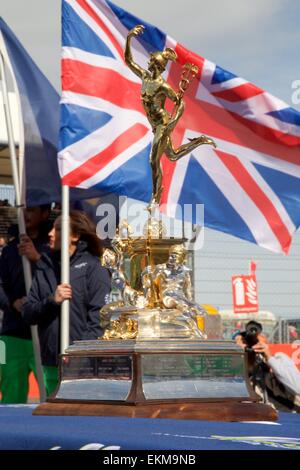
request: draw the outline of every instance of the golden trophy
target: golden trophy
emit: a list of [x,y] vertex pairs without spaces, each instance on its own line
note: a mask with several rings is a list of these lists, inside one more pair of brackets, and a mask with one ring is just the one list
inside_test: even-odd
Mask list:
[[[183,96],[191,81],[197,73],[197,67],[192,64],[185,64],[177,92],[161,76],[169,60],[176,60],[176,52],[169,48],[151,54],[147,71],[135,63],[131,51],[131,39],[143,32],[144,26],[138,25],[129,32],[126,43],[125,60],[130,69],[142,79],[141,100],[154,134],[150,158],[153,186],[152,196],[148,209],[148,217],[142,236],[136,236],[126,220],[121,222],[111,248],[104,251],[102,262],[112,272],[112,287],[115,299],[110,299],[100,312],[100,324],[105,330],[103,337],[93,341],[76,341],[60,358],[60,382],[56,393],[35,411],[36,414],[88,415],[241,421],[246,420],[276,420],[277,413],[270,406],[261,403],[248,384],[244,354],[235,342],[223,340],[220,314],[209,314],[205,307],[193,301],[190,271],[186,263],[185,238],[168,235],[162,221],[152,216],[160,201],[162,190],[162,173],[160,162],[163,153],[173,162],[183,157],[201,144],[215,145],[211,138],[202,135],[175,149],[172,143],[172,132],[184,110]],[[174,101],[174,110],[170,115],[164,108],[166,97]]]
[[[184,105],[183,96],[189,85],[198,72],[198,68],[192,64],[185,64],[178,93],[163,79],[162,74],[165,70],[169,60],[174,61],[177,59],[176,52],[170,48],[152,53],[149,61],[148,70],[143,69],[134,61],[131,51],[131,38],[143,33],[144,25],[137,25],[128,33],[125,50],[125,60],[130,69],[142,80],[141,100],[147,117],[152,128],[154,134],[150,157],[150,163],[152,171],[152,181],[153,185],[152,198],[152,204],[159,204],[162,191],[162,181],[161,158],[164,153],[171,161],[177,161],[189,153],[200,145],[206,144],[215,145],[213,140],[203,135],[195,138],[175,149],[172,142],[171,134],[184,111]],[[167,98],[173,101],[175,106],[171,115],[165,110],[165,102]]]

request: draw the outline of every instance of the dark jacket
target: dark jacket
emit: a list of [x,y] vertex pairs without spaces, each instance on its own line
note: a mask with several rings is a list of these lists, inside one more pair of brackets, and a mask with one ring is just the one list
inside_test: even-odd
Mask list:
[[[108,271],[101,266],[99,259],[88,252],[86,243],[81,241],[75,253],[70,260],[70,283],[72,287],[72,298],[70,302],[70,343],[76,340],[87,339],[96,339],[103,334],[99,323],[100,319],[99,312],[105,301],[105,297],[110,291],[110,276]],[[54,366],[58,364],[58,360],[60,340],[60,307],[54,301],[54,294],[57,286],[60,282],[60,261],[57,254],[50,256],[44,254],[38,263],[30,292],[23,308],[23,318],[30,325],[37,324],[38,328],[41,348],[42,364],[48,366]]]
[[[18,252],[18,246],[19,240],[16,238],[3,248],[0,260],[0,307],[4,312],[1,334],[26,339],[31,339],[30,327],[24,321],[20,312],[13,308],[13,303],[18,299],[26,296],[26,292],[23,268],[22,259]],[[38,239],[32,240],[38,252],[49,251],[47,235],[41,235]],[[36,263],[31,263],[32,273],[34,274]]]

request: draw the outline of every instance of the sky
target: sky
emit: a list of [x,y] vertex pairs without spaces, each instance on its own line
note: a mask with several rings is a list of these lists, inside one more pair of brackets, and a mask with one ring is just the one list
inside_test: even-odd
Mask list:
[[[295,91],[292,87],[298,79],[300,86],[300,0],[140,0],[116,0],[115,3],[144,20],[157,26],[182,44],[220,66],[252,82],[285,101],[288,105],[300,110],[300,104],[291,100]],[[258,260],[258,280],[261,281],[259,295],[261,309],[269,309],[280,315],[300,314],[300,234],[296,235],[290,255],[286,257],[275,255],[254,245],[217,232],[207,230],[204,249],[195,260],[195,275],[197,283],[196,297],[200,303],[214,303],[223,308],[231,306],[231,290],[230,283],[231,275],[247,272],[249,258]],[[0,0],[0,14],[17,36],[32,57],[56,89],[60,91],[60,0]]]
[[[299,28],[300,8],[300,0],[214,0],[150,0],[116,0],[115,3],[139,17],[157,26],[187,47],[224,68],[252,82],[287,102],[291,106],[300,109],[300,105],[292,102],[293,90],[292,83],[300,79],[300,32]],[[57,90],[60,90],[60,0],[1,0],[0,14],[13,30],[28,51]]]

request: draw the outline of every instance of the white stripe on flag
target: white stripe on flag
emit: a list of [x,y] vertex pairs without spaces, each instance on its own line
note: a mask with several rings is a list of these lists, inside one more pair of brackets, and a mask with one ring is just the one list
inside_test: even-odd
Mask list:
[[265,217],[222,162],[216,155],[215,157],[204,155],[200,156],[195,153],[195,158],[208,174],[222,193],[239,215],[244,222],[248,227],[254,238],[259,245],[267,248],[273,251],[282,253],[282,248],[277,238],[267,223]]
[[138,111],[125,109],[118,106],[108,101],[95,97],[72,92],[70,91],[64,91],[62,94],[61,104],[72,105],[72,104],[88,108],[105,112],[110,115],[130,120],[130,122],[138,122],[144,125],[150,129],[150,125],[145,115]]
[[81,19],[84,22],[89,26],[92,30],[106,45],[110,49],[112,53],[117,59],[120,58],[120,54],[112,42],[103,30],[91,16],[74,0],[65,0],[73,9]]
[[[83,188],[89,188],[99,183],[116,171],[125,163],[129,160],[135,155],[143,150],[151,142],[152,136],[149,130],[144,137],[140,139],[117,156],[109,163],[103,168],[91,177],[83,181],[78,187]],[[150,165],[149,167],[149,177],[150,175]]]
[[257,163],[268,168],[270,168],[295,177],[300,178],[300,166],[277,158],[271,155],[265,154],[243,146],[221,139],[211,136],[216,143],[218,149],[227,153],[232,154],[239,158],[242,164],[246,160],[250,162]]
[[78,61],[92,66],[106,69],[115,71],[129,80],[135,83],[141,83],[141,80],[130,70],[126,64],[116,60],[114,58],[91,53],[82,50],[77,48],[64,46],[62,49],[62,59],[69,59]]
[[265,194],[272,203],[286,227],[292,236],[296,228],[289,215],[276,193],[270,187],[265,180],[251,163],[245,160],[246,161],[242,161],[243,165],[253,178],[257,184],[260,188]]
[[127,130],[130,125],[134,125],[136,121],[132,121],[129,116],[127,120],[123,113],[123,120],[120,115],[118,118],[113,118],[103,126],[82,139],[67,147],[58,153],[58,160],[61,176],[65,176],[70,172],[74,170],[102,151],[107,147],[109,147],[118,136]]

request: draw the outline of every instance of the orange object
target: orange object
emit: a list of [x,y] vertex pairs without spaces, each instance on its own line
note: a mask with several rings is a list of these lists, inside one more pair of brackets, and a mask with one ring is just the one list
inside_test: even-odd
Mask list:
[[38,401],[39,399],[39,390],[37,382],[33,373],[30,373],[29,380],[29,390],[28,399],[31,401]]
[[278,352],[282,352],[289,356],[295,363],[298,369],[300,370],[300,343],[296,342],[295,342],[291,344],[269,344],[269,348],[272,355],[276,354]]

